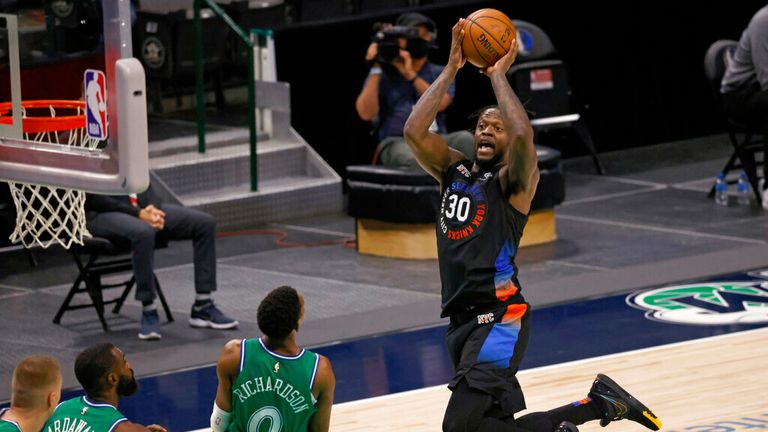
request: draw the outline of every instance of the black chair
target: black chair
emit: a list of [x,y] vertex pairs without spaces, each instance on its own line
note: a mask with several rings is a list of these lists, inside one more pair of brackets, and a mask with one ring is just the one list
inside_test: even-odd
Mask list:
[[[134,41],[134,54],[142,63],[147,73],[147,93],[154,112],[163,112],[162,95],[164,86],[170,87],[177,100],[179,106],[186,86],[195,86],[195,66],[194,21],[189,15],[189,11],[182,10],[166,14],[138,13],[133,33]],[[202,13],[201,20],[204,31],[202,41],[202,60],[204,77],[214,91],[217,108],[223,109],[225,105],[222,76],[227,56],[227,44],[229,29],[223,21],[209,12]]]
[[385,12],[390,13],[394,10],[399,9],[403,9],[418,6],[418,1],[412,0],[359,0],[359,13],[363,14],[370,13],[380,13]]
[[357,12],[357,2],[353,0],[301,0],[296,2],[297,6],[299,19],[301,23],[311,22],[325,20],[337,20],[352,16]]
[[239,26],[246,32],[254,28],[278,28],[293,21],[293,6],[287,3],[283,0],[265,0],[260,2],[242,1],[234,1],[224,7],[226,12],[235,22]]
[[[728,58],[734,53],[739,43],[734,40],[723,39],[715,42],[709,47],[705,55],[704,64],[705,76],[709,83],[712,94],[720,109],[722,116],[725,121],[728,136],[733,148],[733,152],[722,170],[727,175],[730,171],[741,169],[746,173],[758,203],[761,201],[758,178],[758,167],[762,166],[765,170],[765,158],[768,153],[768,137],[765,130],[755,130],[730,118],[724,111],[722,97],[720,90],[721,82],[726,70]],[[708,194],[709,199],[714,196],[714,183]],[[762,153],[761,161],[756,157],[758,153]],[[728,181],[731,185],[737,181],[733,179]]]
[[557,53],[550,39],[542,29],[531,23],[519,20],[513,20],[518,33],[519,53],[516,61],[507,74],[511,85],[528,112],[538,142],[540,135],[551,131],[565,129],[574,132],[580,141],[590,153],[597,172],[602,175],[604,171],[598,158],[592,138],[583,117],[581,110],[574,101],[567,68],[563,61],[557,58]]
[[[94,307],[105,332],[110,330],[105,318],[105,305],[114,304],[112,312],[118,314],[135,283],[135,278],[132,273],[133,269],[129,246],[117,244],[105,238],[95,237],[84,240],[84,245],[74,245],[69,249],[80,272],[52,321],[59,325],[63,315],[66,311]],[[173,317],[158,280],[154,275],[156,291],[169,322],[174,321]],[[108,284],[102,281],[102,277],[125,272],[131,272],[131,277],[121,282]],[[122,293],[117,297],[104,301],[103,290],[124,287]],[[91,303],[71,305],[72,298],[79,293],[88,293]],[[159,242],[157,248],[165,247],[167,243]]]

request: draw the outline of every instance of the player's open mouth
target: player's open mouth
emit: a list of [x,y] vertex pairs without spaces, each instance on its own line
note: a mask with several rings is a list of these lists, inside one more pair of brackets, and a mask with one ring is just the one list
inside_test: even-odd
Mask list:
[[495,145],[493,143],[489,142],[480,142],[478,145],[478,149],[488,149],[492,150],[495,149]]

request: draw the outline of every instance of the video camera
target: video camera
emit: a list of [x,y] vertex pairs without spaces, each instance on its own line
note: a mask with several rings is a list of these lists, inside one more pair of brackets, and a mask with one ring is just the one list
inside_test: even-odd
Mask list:
[[393,25],[385,23],[375,23],[373,27],[373,32],[372,41],[378,44],[378,52],[376,57],[376,61],[383,64],[388,64],[393,62],[400,56],[399,52],[401,48],[397,40],[403,38],[410,40],[420,39],[418,27]]

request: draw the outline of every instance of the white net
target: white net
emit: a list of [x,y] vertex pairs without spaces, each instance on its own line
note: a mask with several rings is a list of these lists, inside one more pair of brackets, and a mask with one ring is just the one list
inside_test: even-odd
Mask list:
[[[83,245],[83,239],[92,237],[86,228],[85,207],[85,191],[51,187],[35,184],[8,182],[16,208],[16,227],[9,239],[14,243],[21,242],[26,248],[37,244],[44,248],[56,243],[67,249],[74,243]],[[32,133],[24,133],[26,140],[51,143],[95,149],[101,141],[89,137],[85,131],[85,119],[83,118],[83,127],[61,131],[55,131]],[[56,117],[56,107],[49,105],[50,117]],[[78,116],[83,114],[82,109],[78,106],[75,111]],[[23,117],[27,118],[27,110],[22,109]]]

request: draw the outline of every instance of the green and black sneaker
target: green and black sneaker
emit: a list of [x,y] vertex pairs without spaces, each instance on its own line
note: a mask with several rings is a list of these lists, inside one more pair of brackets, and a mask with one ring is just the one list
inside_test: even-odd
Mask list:
[[658,431],[661,427],[661,422],[653,412],[606,375],[598,374],[589,392],[589,396],[597,405],[600,409],[604,417],[600,421],[600,425],[604,427],[608,425],[611,421],[626,419],[634,421],[654,431]]

